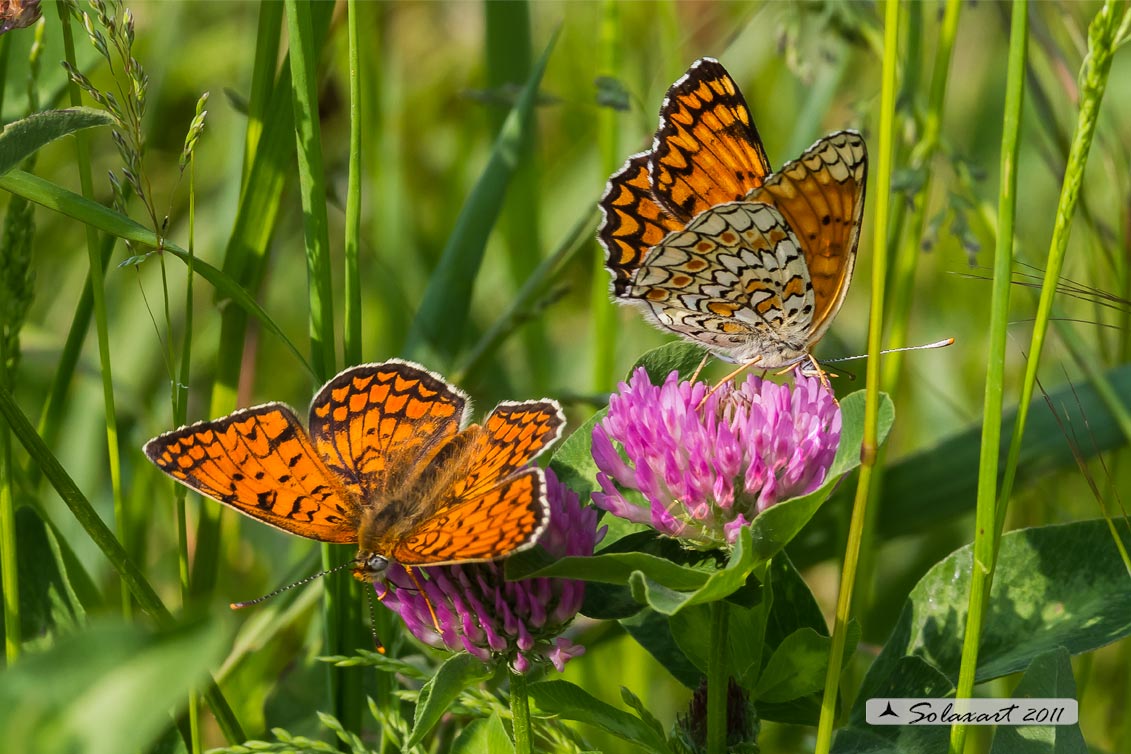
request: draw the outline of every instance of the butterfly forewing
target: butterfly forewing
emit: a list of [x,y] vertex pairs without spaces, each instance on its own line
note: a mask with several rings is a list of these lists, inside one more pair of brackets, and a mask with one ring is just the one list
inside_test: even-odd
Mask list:
[[155,465],[177,481],[241,512],[285,531],[324,542],[356,543],[360,491],[325,466],[291,409],[281,404],[268,404],[247,409],[215,421],[198,423],[162,435],[148,442],[143,450]]
[[671,215],[685,223],[704,210],[719,204],[740,199],[750,190],[760,185],[770,170],[768,160],[745,101],[734,80],[718,61],[705,57],[693,64],[686,74],[670,88],[661,108],[660,122],[648,162],[654,197]]
[[600,204],[603,214],[603,220],[598,230],[598,236],[606,251],[606,266],[613,275],[613,294],[618,297],[625,292],[633,271],[641,264],[648,250],[661,241],[668,232],[682,227],[682,223],[669,216],[653,199],[648,169],[649,152],[631,157],[622,169],[611,177]]
[[467,400],[463,393],[426,369],[404,362],[394,360],[380,364],[362,365],[345,370],[325,385],[312,402],[310,417],[311,434],[317,451],[335,471],[355,481],[371,501],[396,491],[410,480],[432,456],[458,433],[463,422]]
[[813,344],[823,335],[843,302],[854,266],[863,212],[867,164],[866,146],[860,134],[853,131],[842,131],[827,136],[818,141],[796,160],[786,164],[761,187],[749,193],[748,201],[773,203],[797,236],[804,254],[814,298],[814,308],[808,341]]

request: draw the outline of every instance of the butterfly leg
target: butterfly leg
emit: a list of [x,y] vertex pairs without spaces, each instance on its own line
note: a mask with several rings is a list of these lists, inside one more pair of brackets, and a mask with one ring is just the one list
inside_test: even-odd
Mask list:
[[738,376],[748,369],[755,365],[762,358],[759,356],[752,360],[744,363],[727,375],[708,391],[697,407],[697,410],[702,408],[708,399],[712,395],[725,384]]
[[441,628],[434,608],[423,586],[415,574],[412,568],[408,566],[402,566],[404,570],[413,582],[418,591],[424,599],[429,611],[436,633],[442,636],[443,632]]
[[689,380],[693,384],[697,379],[702,370],[705,366],[710,358],[710,354],[706,353],[703,358],[693,373]]

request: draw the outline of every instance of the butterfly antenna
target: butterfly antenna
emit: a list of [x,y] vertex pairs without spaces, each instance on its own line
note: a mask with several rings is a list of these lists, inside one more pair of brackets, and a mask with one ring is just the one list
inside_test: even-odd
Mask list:
[[376,601],[383,600],[388,593],[387,586],[386,589],[380,596],[376,596],[376,589],[370,590],[366,588],[367,600],[369,608],[370,627],[375,649],[379,654],[386,655],[386,649],[379,637],[376,624]]
[[355,562],[351,560],[337,566],[314,574],[282,587],[268,594],[249,601],[230,603],[230,608],[236,610],[256,605],[266,601],[293,588],[304,585],[321,577],[337,572],[346,568],[355,566]]
[[[956,340],[952,337],[927,344],[889,349],[881,350],[881,354],[933,349],[946,347],[952,345]],[[826,364],[837,363],[868,358],[869,354],[821,360],[821,364]]]

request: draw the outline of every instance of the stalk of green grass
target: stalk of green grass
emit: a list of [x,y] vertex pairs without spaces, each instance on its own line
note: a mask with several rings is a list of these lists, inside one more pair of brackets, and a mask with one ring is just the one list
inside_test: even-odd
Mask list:
[[531,720],[526,678],[523,673],[511,670],[508,672],[510,680],[509,697],[516,754],[532,754],[532,739]]
[[728,617],[727,603],[723,599],[710,603],[711,625],[708,649],[706,731],[706,754],[725,754],[727,750],[727,719],[729,675],[726,664]]
[[[513,286],[516,290],[531,276],[540,260],[542,249],[542,237],[540,217],[542,185],[537,146],[537,129],[530,129],[519,148],[518,161],[499,221],[499,228],[506,247],[508,268]],[[530,4],[525,0],[496,0],[482,4],[485,15],[487,88],[493,92],[519,90],[529,76],[533,63]],[[539,392],[547,388],[553,366],[548,334],[542,319],[526,322],[522,329],[526,364],[533,389]],[[489,108],[493,136],[500,132],[506,119],[507,108],[494,106]]]
[[[184,333],[182,339],[179,366],[171,395],[174,424],[179,427],[187,423],[188,389],[190,381],[193,323],[193,265],[195,245],[195,215],[196,203],[195,180],[195,158],[190,158],[189,169],[189,197],[187,250],[189,254],[184,306]],[[184,485],[174,484],[174,496],[177,520],[178,566],[183,612],[187,612],[192,599],[191,574],[189,555],[189,538],[186,505],[187,489]],[[200,754],[202,747],[200,728],[198,695],[194,689],[189,695],[187,702],[190,738],[186,745],[193,754]]]
[[[1053,302],[1067,247],[1071,222],[1079,197],[1079,193],[1114,53],[1125,26],[1131,21],[1131,9],[1125,9],[1121,17],[1114,2],[1105,3],[1090,25],[1088,51],[1081,78],[1080,108],[1058,205],[1046,268],[1031,339],[1021,395],[1002,486],[995,505],[984,504],[980,494],[974,548],[975,566],[972,572],[970,607],[965,631],[956,698],[966,698],[972,695],[978,659],[978,642],[991,586],[998,545],[1012,489],[1030,402],[1036,385],[1036,376],[1052,310]],[[956,725],[951,732],[951,752],[963,752],[966,740],[966,726]]]
[[887,231],[889,218],[895,115],[896,78],[898,63],[898,43],[901,9],[899,0],[886,0],[885,11],[878,160],[874,191],[872,298],[870,310],[868,350],[874,356],[869,360],[866,376],[866,399],[861,466],[849,528],[847,545],[843,564],[815,749],[817,754],[828,754],[831,747],[842,661],[847,635],[848,624],[872,476],[877,457],[878,419],[882,358],[880,354],[888,261]]
[[[115,520],[120,540],[124,543],[130,542],[122,486],[120,455],[107,321],[107,313],[103,283],[104,273],[97,232],[92,226],[86,224],[85,232],[100,363],[107,434],[107,447]],[[78,132],[75,136],[76,159],[82,195],[88,199],[94,195],[91,173],[91,156],[88,133]],[[78,71],[70,15],[63,3],[56,4],[61,23],[66,61]],[[82,106],[81,89],[72,80],[68,87],[71,106]],[[123,612],[127,617],[132,613],[129,591],[122,590]]]
[[[1016,211],[1017,175],[1028,38],[1028,0],[1015,0],[1013,7],[1002,139],[998,216],[991,301],[991,315],[978,480],[974,555],[976,564],[972,572],[966,629],[963,640],[963,659],[957,698],[968,697],[972,691],[983,608],[989,588],[989,579],[982,567],[993,569],[1000,439],[1004,398],[1004,380],[1010,295],[1013,269],[1013,241]],[[965,744],[965,731],[963,725],[952,728],[951,752],[961,752]],[[969,675],[968,685],[963,687],[961,673]],[[966,657],[974,658],[967,671]]]
[[[93,542],[105,556],[140,607],[151,616],[160,628],[173,628],[176,621],[145,576],[60,463],[43,442],[6,387],[0,384],[0,416],[23,447]],[[215,683],[211,683],[205,692],[205,697],[221,730],[229,742],[234,743],[246,738],[230,707]]]
[[[897,349],[906,346],[914,299],[915,277],[921,253],[921,242],[932,184],[934,158],[938,150],[941,125],[961,5],[960,0],[947,0],[939,34],[932,68],[930,89],[921,127],[922,138],[910,156],[911,166],[922,174],[922,183],[915,195],[909,216],[904,202],[896,203],[892,226],[897,228],[898,234],[887,236],[898,241],[888,285],[890,289],[885,316],[887,332],[886,349]],[[872,606],[875,580],[874,531],[877,515],[873,514],[864,522],[856,604],[857,610],[867,610]],[[892,395],[899,395],[904,353],[898,351],[885,356],[881,378],[882,389]],[[870,489],[869,507],[875,508],[878,501],[887,451],[881,449]],[[917,42],[922,38],[921,9],[916,9],[907,22],[917,33],[908,36]],[[909,46],[907,58],[919,61],[919,48]]]
[[[239,207],[226,245],[222,270],[244,289],[255,292],[264,274],[268,249],[287,179],[293,171],[294,135],[289,56],[279,70],[276,84],[276,71],[284,8],[279,2],[262,2],[260,7],[244,148],[244,167]],[[239,307],[225,306],[221,308],[220,337],[210,397],[209,416],[220,416],[232,413],[238,406],[238,389],[249,322],[247,312]],[[194,594],[204,596],[213,592],[219,568],[222,507],[207,503],[199,506],[195,556],[191,581]]]
[[[595,255],[591,280],[590,305],[593,349],[592,354],[592,388],[597,391],[609,389],[616,379],[616,348],[617,342],[616,307],[610,302],[609,287],[609,276],[605,269],[605,251],[599,243],[594,245]],[[601,75],[618,78],[622,69],[622,44],[621,8],[618,0],[603,0],[600,32]],[[597,135],[602,182],[619,168],[623,159],[620,148],[621,126],[621,115],[610,107],[602,107],[598,112]]]
[[[5,644],[5,658],[9,666],[19,658],[22,642],[22,636],[18,563],[18,544],[15,525],[14,476],[12,465],[11,439],[8,426],[0,426],[0,563],[3,593]],[[7,387],[11,384],[7,366],[9,356],[6,337],[0,336],[0,385]]]
[[[323,382],[336,371],[333,313],[334,309],[326,202],[326,192],[317,105],[316,74],[316,41],[310,3],[305,0],[286,0],[285,9],[290,44],[292,88],[299,174],[299,188],[304,214],[304,233],[307,257],[311,353],[316,373]],[[357,630],[362,623],[356,600],[351,600],[351,580],[346,572],[327,575],[323,603],[323,635],[326,651],[331,654],[344,654],[359,646]],[[333,714],[349,730],[360,730],[364,696],[360,673],[327,665],[326,671]],[[323,568],[330,569],[354,557],[348,547],[322,544]]]
[[344,335],[343,350],[345,364],[356,364],[362,362],[361,290],[358,254],[361,228],[361,135],[362,131],[361,72],[359,57],[359,24],[356,0],[348,0],[347,8],[350,108],[350,134],[349,167],[345,219],[344,258],[345,270]]

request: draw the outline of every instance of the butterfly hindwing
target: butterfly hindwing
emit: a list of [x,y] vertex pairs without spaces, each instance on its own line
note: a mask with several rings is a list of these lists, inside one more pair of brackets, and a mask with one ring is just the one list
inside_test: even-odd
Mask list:
[[291,533],[325,542],[356,543],[359,511],[359,490],[334,474],[320,459],[303,427],[287,406],[273,403],[242,410],[221,419],[180,428],[149,441],[144,448],[147,457],[165,473],[189,487],[247,515]]
[[539,539],[549,520],[549,506],[545,496],[545,482],[542,470],[531,466],[513,474],[481,494],[458,502],[432,514],[389,546],[389,557],[404,565],[437,565],[450,563],[494,560],[528,548]]
[[767,180],[765,185],[749,193],[747,200],[772,203],[781,213],[798,238],[806,262],[814,297],[814,309],[808,343],[813,344],[823,335],[843,302],[853,271],[863,213],[867,165],[866,143],[857,131],[840,131],[819,140],[796,160],[789,162]]
[[656,324],[701,343],[728,360],[748,360],[758,356],[761,364],[772,368],[795,361],[803,349],[814,306],[806,267],[795,235],[779,212],[771,205],[752,202],[730,202],[701,213],[686,229],[669,235],[651,254],[634,276],[630,296],[646,304]]

